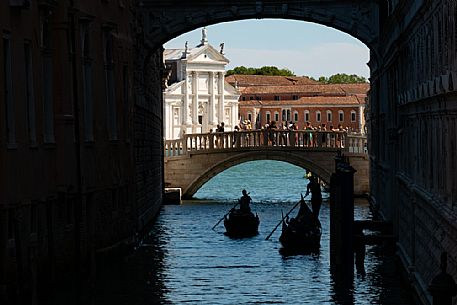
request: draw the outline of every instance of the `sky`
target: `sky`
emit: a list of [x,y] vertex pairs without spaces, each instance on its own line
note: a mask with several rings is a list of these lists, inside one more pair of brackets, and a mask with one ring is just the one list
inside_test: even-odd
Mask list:
[[[237,66],[253,67],[274,66],[291,70],[298,76],[311,76],[315,78],[322,76],[330,76],[337,73],[355,74],[369,78],[369,68],[367,64],[369,60],[369,50],[366,45],[350,35],[335,29],[318,24],[300,21],[265,19],[259,20],[255,19],[222,23],[207,26],[207,35],[209,43],[215,48],[219,50],[220,43],[224,42],[224,55],[231,61],[226,69],[231,69]],[[171,40],[164,45],[165,49],[178,48],[183,48],[187,40],[190,49],[200,43],[202,27],[193,31],[186,33]]]

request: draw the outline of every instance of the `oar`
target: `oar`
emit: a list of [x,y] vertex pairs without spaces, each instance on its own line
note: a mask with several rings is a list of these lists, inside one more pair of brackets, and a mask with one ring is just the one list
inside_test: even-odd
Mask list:
[[301,193],[301,200],[294,205],[288,213],[284,216],[283,216],[281,220],[276,226],[271,233],[267,236],[265,240],[268,240],[276,230],[279,226],[290,213],[301,203],[304,199],[303,195]]
[[213,231],[217,225],[233,210],[240,202],[239,200],[229,211],[229,212],[226,213],[212,228]]

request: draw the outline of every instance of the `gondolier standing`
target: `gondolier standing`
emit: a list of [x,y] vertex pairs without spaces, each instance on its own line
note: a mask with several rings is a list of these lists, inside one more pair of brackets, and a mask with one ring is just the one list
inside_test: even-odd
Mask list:
[[251,198],[245,189],[243,189],[242,192],[243,196],[239,199],[240,205],[240,211],[245,213],[249,213],[251,211],[250,208],[250,203],[252,199]]
[[310,181],[307,186],[307,191],[305,197],[311,192],[311,199],[312,211],[316,218],[318,218],[322,202],[322,196],[319,182],[318,181],[317,177],[316,177],[312,175],[308,177]]

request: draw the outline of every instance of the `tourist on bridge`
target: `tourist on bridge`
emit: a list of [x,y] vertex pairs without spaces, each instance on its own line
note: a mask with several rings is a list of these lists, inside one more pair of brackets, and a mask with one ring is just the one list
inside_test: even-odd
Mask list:
[[242,192],[242,196],[239,200],[240,206],[240,211],[244,213],[248,213],[252,210],[250,208],[251,198],[245,189],[243,189]]
[[312,211],[315,217],[318,218],[322,202],[322,197],[320,185],[316,176],[312,175],[308,177],[310,181],[307,186],[307,191],[305,197],[310,193],[311,193],[311,199]]

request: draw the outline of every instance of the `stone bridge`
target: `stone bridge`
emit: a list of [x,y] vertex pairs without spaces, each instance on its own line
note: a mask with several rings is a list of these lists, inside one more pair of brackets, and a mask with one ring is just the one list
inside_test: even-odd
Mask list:
[[359,135],[350,135],[344,132],[319,132],[301,131],[273,132],[268,134],[263,131],[252,131],[198,134],[187,135],[182,140],[165,140],[165,186],[172,188],[181,188],[183,198],[191,198],[203,184],[221,172],[235,165],[254,160],[274,160],[287,162],[309,170],[328,184],[335,167],[334,158],[339,150],[348,157],[351,164],[356,170],[354,186],[356,194],[367,194],[369,190],[369,161],[366,149],[366,137]]

